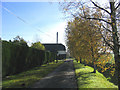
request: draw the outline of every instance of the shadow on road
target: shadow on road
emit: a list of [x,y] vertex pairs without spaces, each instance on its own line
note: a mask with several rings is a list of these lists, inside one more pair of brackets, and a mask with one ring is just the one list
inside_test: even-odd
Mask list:
[[51,73],[46,76],[39,81],[37,82],[33,85],[32,86],[31,88],[77,88],[77,85],[75,75],[73,64],[73,61],[71,60],[66,60],[64,63],[57,68]]

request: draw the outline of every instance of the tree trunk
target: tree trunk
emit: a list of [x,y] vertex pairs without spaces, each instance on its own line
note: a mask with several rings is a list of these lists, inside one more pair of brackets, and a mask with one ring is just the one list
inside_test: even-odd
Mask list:
[[81,58],[80,59],[80,63],[82,63]]
[[96,64],[94,62],[94,69],[93,73],[96,73]]
[[119,90],[120,90],[120,56],[119,54],[118,60],[119,60],[117,64],[118,68],[118,86]]
[[111,24],[112,28],[112,32],[113,44],[113,50],[115,62],[115,75],[117,76],[118,80],[118,87],[120,90],[120,61],[119,48],[118,36],[117,33],[118,33],[116,23],[116,15],[115,4],[114,6],[115,2],[110,2],[111,15],[111,19],[112,25]]
[[94,54],[93,47],[91,46],[92,57],[93,61],[93,65],[94,69],[93,73],[96,73],[96,67]]
[[114,74],[118,81],[116,82],[118,82],[118,86],[120,90],[120,55],[116,55],[118,54],[114,55],[115,63],[115,74]]

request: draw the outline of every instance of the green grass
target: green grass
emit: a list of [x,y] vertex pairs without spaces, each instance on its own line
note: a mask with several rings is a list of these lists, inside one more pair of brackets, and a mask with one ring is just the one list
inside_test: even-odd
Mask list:
[[[39,67],[36,67],[32,69],[21,73],[16,75],[8,76],[8,78],[3,79],[2,83],[2,87],[5,88],[26,88],[33,84],[37,81],[38,81],[49,73],[51,72],[57,67],[64,62],[59,60],[58,63],[52,62],[48,64],[50,65],[46,64],[45,64]],[[21,84],[26,84],[24,86]]]
[[105,77],[103,77],[105,76],[97,71],[96,73],[91,73],[93,72],[93,68],[88,66],[84,66],[84,64],[77,63],[74,59],[75,74],[76,73],[77,80],[78,88],[99,88],[97,89],[104,88],[109,88],[109,90],[112,89],[113,90],[115,87],[115,90],[118,88],[117,86],[112,83],[106,80],[108,79]]

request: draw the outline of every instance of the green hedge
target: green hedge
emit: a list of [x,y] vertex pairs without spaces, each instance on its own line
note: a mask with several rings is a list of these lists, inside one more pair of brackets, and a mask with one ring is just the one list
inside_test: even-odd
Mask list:
[[22,46],[14,44],[10,42],[4,41],[2,41],[2,76],[4,77],[10,75],[16,74],[26,70],[30,69],[34,67],[39,66],[43,64],[44,64],[54,61],[56,58],[56,54],[51,52],[40,50],[32,48],[26,46]]

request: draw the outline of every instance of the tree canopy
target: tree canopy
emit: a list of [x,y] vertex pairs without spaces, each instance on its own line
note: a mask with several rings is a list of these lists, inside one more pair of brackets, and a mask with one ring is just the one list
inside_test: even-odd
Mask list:
[[[97,61],[100,56],[101,55],[105,53],[106,52],[106,48],[103,46],[103,42],[101,34],[99,31],[100,28],[98,23],[94,22],[96,21],[81,19],[82,18],[77,18],[76,20],[76,17],[73,21],[69,22],[68,23],[66,30],[66,37],[67,37],[66,39],[67,45],[71,55],[77,59],[81,62],[85,62],[87,65],[88,63],[93,65],[93,67],[96,63],[97,65]],[[96,72],[96,68],[94,68],[95,70]],[[85,61],[82,61],[83,60]]]
[[[69,16],[69,15],[73,16],[72,19],[76,17],[83,18],[89,20],[93,20],[98,21],[101,26],[101,29],[99,29],[100,32],[103,40],[104,42],[103,46],[104,45],[111,50],[112,50],[113,54],[114,54],[115,64],[115,69],[116,73],[115,71],[116,76],[118,79],[118,85],[120,89],[120,81],[119,83],[120,79],[120,29],[119,31],[120,27],[119,24],[120,18],[119,20],[120,14],[120,1],[118,0],[109,0],[109,1],[106,6],[102,5],[102,6],[97,2],[96,2],[93,0],[88,0],[91,2],[86,2],[83,0],[81,0],[77,2],[71,2],[73,1],[66,2],[67,1],[69,0],[65,0],[65,2],[63,2],[62,2],[61,6],[63,7],[63,11],[68,14],[65,16]],[[72,52],[74,52],[73,50]]]
[[12,38],[15,40],[11,41],[11,39],[10,42],[12,42],[12,43],[24,46],[28,46],[26,41],[21,37],[19,36],[14,37],[16,38]]
[[43,46],[38,40],[38,42],[32,43],[31,47],[34,48],[38,49],[39,50],[45,50],[44,44]]

